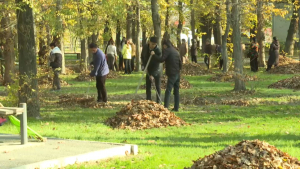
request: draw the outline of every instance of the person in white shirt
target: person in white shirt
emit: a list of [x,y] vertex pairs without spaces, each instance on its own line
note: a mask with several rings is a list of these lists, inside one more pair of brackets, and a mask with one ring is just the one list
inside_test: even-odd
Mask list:
[[110,41],[110,43],[108,47],[107,48],[107,60],[109,68],[109,69],[114,71],[114,64],[116,56],[117,56],[116,47],[114,44],[114,41]]

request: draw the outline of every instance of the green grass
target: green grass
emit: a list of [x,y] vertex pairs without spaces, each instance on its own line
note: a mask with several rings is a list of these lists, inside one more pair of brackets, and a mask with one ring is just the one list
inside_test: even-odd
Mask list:
[[[128,168],[133,169],[180,168],[187,167],[192,165],[192,160],[208,155],[224,148],[229,145],[233,145],[243,140],[252,140],[257,139],[264,140],[295,157],[300,158],[300,149],[299,130],[300,124],[299,111],[300,105],[288,101],[291,98],[299,103],[300,99],[300,94],[291,90],[285,89],[280,90],[266,88],[271,84],[279,80],[291,77],[294,75],[272,75],[262,71],[256,74],[260,81],[247,83],[247,89],[253,88],[257,91],[252,95],[235,95],[230,92],[233,88],[233,83],[220,83],[206,81],[211,75],[201,76],[191,76],[185,77],[193,86],[193,88],[179,91],[182,99],[189,99],[195,97],[202,97],[206,99],[238,99],[242,98],[250,101],[256,98],[267,102],[263,102],[245,107],[222,105],[181,105],[181,111],[175,114],[192,125],[184,127],[171,127],[160,129],[152,129],[140,131],[119,130],[113,129],[105,125],[104,122],[108,117],[112,117],[121,107],[116,107],[113,109],[85,109],[78,106],[71,105],[66,107],[61,107],[52,100],[58,101],[56,95],[43,89],[43,91],[47,97],[43,99],[52,101],[42,104],[41,112],[42,120],[29,119],[29,126],[45,137],[54,137],[72,139],[135,144],[139,145],[139,154],[135,156],[121,157],[94,162],[73,165],[66,168],[70,169],[81,168]],[[107,91],[111,102],[122,101],[126,103],[135,98],[134,93],[141,74],[125,75],[118,79],[107,79]],[[57,95],[64,94],[84,94],[95,95],[96,91],[95,87],[95,82],[91,82],[90,89],[88,82],[77,82],[72,80],[76,75],[62,77],[72,85],[65,87]],[[17,133],[16,128],[9,123],[0,128],[2,133]],[[144,94],[146,90],[140,90],[139,95]],[[255,75],[247,70],[247,74]],[[89,93],[87,93],[89,87]]]

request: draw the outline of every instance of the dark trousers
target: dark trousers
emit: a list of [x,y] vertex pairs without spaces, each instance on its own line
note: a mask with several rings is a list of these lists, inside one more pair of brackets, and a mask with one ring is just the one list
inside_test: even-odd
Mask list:
[[[159,103],[161,102],[159,98],[161,95],[161,84],[160,73],[156,73],[158,74],[153,75],[155,83],[155,85],[158,95],[156,94],[157,97],[156,102]],[[150,79],[149,79],[150,77],[147,73],[146,78],[146,100],[152,100],[151,93],[151,85],[152,83]]]
[[60,80],[59,75],[61,71],[59,70],[55,70],[54,68],[53,86],[53,89],[55,89],[55,88],[59,90],[61,88],[60,84]]
[[210,66],[210,56],[205,56],[204,58],[204,62],[209,70]]
[[177,111],[178,111],[179,107],[179,94],[180,80],[180,76],[179,74],[175,74],[177,75],[168,76],[167,87],[165,92],[164,105],[165,108],[168,108],[170,103],[170,98],[172,89],[174,88],[174,110]]
[[219,56],[219,69],[222,69],[224,61],[221,56],[220,58]]
[[192,62],[198,63],[197,62],[197,56],[196,55],[192,55]]
[[98,94],[98,98],[97,101],[98,101],[101,102],[99,101],[107,102],[107,94],[105,86],[106,79],[107,75],[103,76],[96,76],[96,86]]
[[122,71],[123,69],[123,57],[121,53],[119,56],[119,70]]
[[251,71],[256,72],[258,71],[258,58],[256,57],[254,58],[250,58],[250,63]]
[[125,74],[131,74],[131,59],[124,59],[125,69]]
[[115,56],[111,54],[107,54],[107,60],[108,66],[110,70],[114,70],[114,68]]
[[135,63],[134,65],[135,61],[135,56],[133,56],[131,60],[131,71],[134,71],[135,67]]

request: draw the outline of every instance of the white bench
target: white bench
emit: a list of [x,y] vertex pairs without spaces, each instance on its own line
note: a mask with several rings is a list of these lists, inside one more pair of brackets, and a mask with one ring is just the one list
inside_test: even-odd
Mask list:
[[0,107],[0,117],[6,117],[12,115],[22,115],[20,121],[21,140],[21,142],[22,146],[23,145],[28,143],[27,124],[27,107],[26,103],[22,103],[21,102],[20,107]]

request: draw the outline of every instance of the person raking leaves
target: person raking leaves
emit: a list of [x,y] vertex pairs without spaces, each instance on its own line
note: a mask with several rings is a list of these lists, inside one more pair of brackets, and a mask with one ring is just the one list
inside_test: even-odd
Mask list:
[[96,86],[98,94],[97,102],[107,102],[107,92],[105,86],[106,79],[109,72],[109,70],[105,55],[98,47],[97,44],[91,43],[89,46],[89,47],[93,54],[93,60],[91,63],[92,66],[93,64],[93,69],[90,74],[91,77],[96,77]]
[[180,78],[180,71],[182,67],[182,64],[179,52],[175,49],[170,41],[171,40],[164,40],[162,46],[163,44],[164,51],[162,57],[157,57],[159,56],[155,55],[155,51],[152,51],[151,54],[156,60],[161,62],[165,62],[166,66],[166,74],[168,78],[167,83],[166,92],[165,90],[164,106],[165,108],[169,108],[170,98],[171,92],[174,87],[174,103],[175,101],[174,107],[171,111],[178,111],[179,109],[179,98]]
[[[155,85],[157,92],[157,103],[160,103],[161,87],[161,75],[159,65],[160,67],[160,62],[152,58],[147,68],[146,83],[146,98],[147,100],[151,100],[151,81],[155,81]],[[158,41],[158,38],[156,37],[151,37],[150,40],[150,42],[143,47],[141,55],[142,61],[142,66],[145,67],[148,62],[151,55],[152,54],[156,55],[159,59],[161,56],[161,51],[157,45]]]

